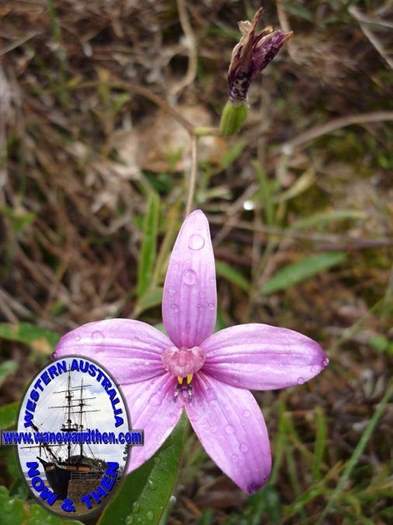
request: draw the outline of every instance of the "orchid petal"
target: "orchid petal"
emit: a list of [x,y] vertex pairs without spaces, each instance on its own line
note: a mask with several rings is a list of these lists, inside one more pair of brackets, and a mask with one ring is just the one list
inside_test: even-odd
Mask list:
[[196,210],[185,219],[178,236],[170,258],[164,288],[162,308],[163,322],[169,336],[175,345],[180,348],[197,346],[212,333],[215,325],[217,300],[216,289],[215,264],[208,222],[202,211]]
[[217,379],[234,386],[242,388],[260,390],[269,390],[283,388],[298,384],[302,384],[318,374],[326,367],[329,361],[318,343],[308,337],[289,329],[280,328],[264,324],[245,324],[224,329],[216,333],[203,342],[201,348],[205,351],[206,359],[203,370]]
[[271,455],[268,434],[262,413],[255,399],[249,391],[232,387],[199,371],[193,382],[193,399],[185,407],[191,423],[205,450],[226,475],[227,475],[243,490],[251,494],[267,482],[271,468]]
[[162,351],[172,345],[167,336],[153,327],[140,321],[124,319],[110,319],[102,321],[87,323],[63,336],[56,347],[54,357],[57,358],[69,355],[81,355],[95,360],[112,374],[117,383],[122,384],[135,383],[161,375],[165,373],[161,359]]
[[150,458],[159,448],[164,442],[178,422],[182,412],[182,402],[173,400],[177,382],[176,378],[167,373],[162,376],[150,380],[135,384],[129,384],[122,387],[122,392],[127,405],[132,428],[144,431],[144,445],[133,447],[130,455],[130,459],[127,468],[128,472],[134,470]]

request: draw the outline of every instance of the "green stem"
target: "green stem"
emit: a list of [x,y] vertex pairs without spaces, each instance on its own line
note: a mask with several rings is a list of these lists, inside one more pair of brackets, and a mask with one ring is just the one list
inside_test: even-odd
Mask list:
[[192,207],[194,198],[196,182],[197,174],[197,142],[198,138],[195,135],[191,137],[191,166],[189,178],[188,183],[188,192],[186,208],[186,217],[192,211]]

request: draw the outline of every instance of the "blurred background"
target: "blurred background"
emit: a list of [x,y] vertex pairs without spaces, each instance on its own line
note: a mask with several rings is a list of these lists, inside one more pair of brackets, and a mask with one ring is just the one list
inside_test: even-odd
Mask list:
[[[198,140],[198,172],[195,202],[209,217],[217,262],[219,302],[218,327],[253,321],[293,328],[318,340],[329,354],[330,366],[312,382],[285,391],[257,393],[272,440],[274,464],[270,485],[248,498],[206,457],[195,437],[190,436],[167,524],[315,524],[329,506],[322,524],[393,524],[393,408],[388,386],[393,370],[393,177],[393,5],[392,1],[320,0],[264,1],[264,23],[296,34],[253,85],[249,93],[250,115],[244,128],[236,137],[205,136]],[[79,324],[108,317],[133,317],[155,324],[161,322],[160,301],[167,260],[184,213],[190,166],[190,142],[184,119],[196,126],[217,127],[227,93],[226,74],[232,50],[239,38],[237,22],[252,17],[260,2],[220,0],[137,1],[129,0],[2,0],[0,12],[0,424],[12,427],[20,398],[35,373],[47,362],[59,335]],[[2,447],[0,481],[14,498],[27,499],[13,451]]]

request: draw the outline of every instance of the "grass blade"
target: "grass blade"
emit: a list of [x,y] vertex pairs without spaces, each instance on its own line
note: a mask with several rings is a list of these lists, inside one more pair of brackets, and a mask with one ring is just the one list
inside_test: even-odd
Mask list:
[[290,264],[278,270],[262,287],[262,293],[268,295],[278,291],[285,290],[294,285],[310,278],[317,274],[341,263],[346,259],[346,254],[342,252],[327,252],[305,258],[292,264]]
[[219,276],[224,278],[230,282],[234,284],[246,292],[248,292],[250,288],[250,284],[248,280],[236,269],[229,265],[221,261],[216,261],[216,271]]
[[331,495],[328,503],[316,524],[319,525],[323,523],[325,518],[332,508],[336,500],[344,490],[354,468],[358,462],[365,449],[370,438],[383,414],[388,403],[393,395],[393,382],[390,382],[383,398],[377,407],[372,417],[366,427],[351,457],[347,463],[339,480],[335,489]]
[[152,281],[153,272],[156,255],[156,250],[158,230],[159,214],[159,209],[160,203],[159,196],[152,191],[149,196],[147,207],[147,212],[144,220],[143,229],[143,240],[138,264],[137,285],[137,292],[138,298],[141,298],[149,287]]

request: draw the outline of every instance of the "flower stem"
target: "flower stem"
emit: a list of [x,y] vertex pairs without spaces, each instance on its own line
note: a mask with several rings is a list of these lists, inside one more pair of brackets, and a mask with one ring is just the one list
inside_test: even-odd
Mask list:
[[197,171],[197,140],[199,139],[194,134],[191,138],[191,165],[188,183],[188,192],[186,208],[186,217],[192,210],[192,208],[194,197],[196,183]]

